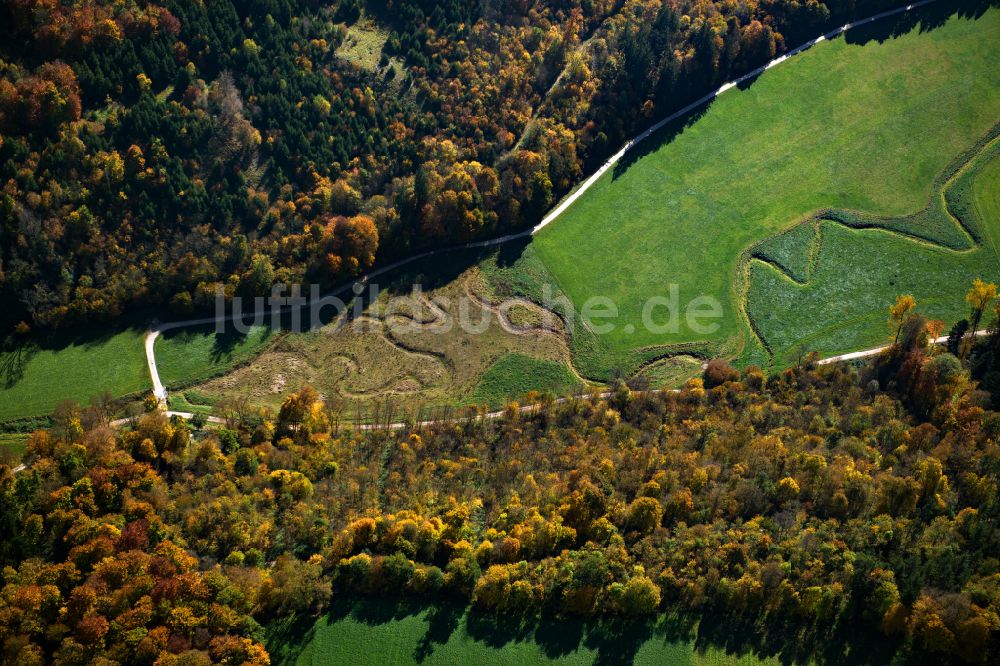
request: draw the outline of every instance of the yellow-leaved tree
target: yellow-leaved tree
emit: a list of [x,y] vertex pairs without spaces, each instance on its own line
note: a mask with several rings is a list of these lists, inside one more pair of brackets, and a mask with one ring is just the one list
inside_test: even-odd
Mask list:
[[899,336],[902,328],[916,307],[916,302],[914,297],[908,294],[898,296],[897,300],[889,309],[889,323],[895,330],[894,344],[898,343]]

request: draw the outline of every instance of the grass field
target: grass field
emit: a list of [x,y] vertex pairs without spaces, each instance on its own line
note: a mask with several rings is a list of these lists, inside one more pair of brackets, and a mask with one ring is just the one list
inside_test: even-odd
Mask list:
[[520,666],[534,664],[588,665],[601,663],[682,666],[705,666],[779,664],[779,659],[731,653],[717,647],[698,648],[692,638],[671,636],[663,627],[605,626],[574,621],[555,621],[527,627],[518,627],[514,618],[502,623],[468,613],[464,608],[446,603],[431,607],[409,606],[388,601],[362,600],[351,605],[341,602],[330,616],[297,624],[286,621],[272,624],[268,629],[267,643],[274,666],[306,665],[387,666],[410,664],[482,664]]
[[[523,297],[540,304],[560,317],[569,334],[569,343],[572,354],[572,365],[579,374],[589,380],[606,380],[617,374],[625,375],[642,366],[653,363],[665,353],[662,347],[630,349],[617,348],[608,344],[608,337],[594,333],[574,311],[569,297],[559,288],[555,278],[539,257],[535,243],[524,246],[507,246],[482,261],[478,267],[490,290],[496,298]],[[689,355],[707,357],[719,350],[716,345],[696,342],[684,345],[676,345],[671,351],[671,356],[682,350]]]
[[976,214],[981,224],[983,233],[990,248],[996,256],[1000,258],[1000,158],[995,156],[982,169],[976,176],[973,186],[973,200]]
[[495,408],[502,407],[505,401],[511,398],[519,398],[532,391],[560,395],[571,393],[582,389],[583,385],[564,362],[537,359],[517,353],[512,353],[501,358],[486,371],[470,396],[471,402],[484,403]]
[[8,434],[0,433],[0,464],[5,463],[14,463],[23,458],[26,451],[26,446],[28,435],[24,434]]
[[157,339],[155,346],[157,367],[162,383],[169,389],[193,384],[221,374],[240,364],[248,361],[267,347],[272,338],[271,328],[264,326],[254,326],[244,335],[232,329],[224,333],[216,333],[213,327],[204,327],[177,329],[166,332]]
[[168,405],[171,410],[210,415],[213,410],[214,400],[207,396],[205,396],[194,390],[173,392],[168,394]]
[[[930,209],[910,219],[925,223],[907,224],[907,220],[869,220],[853,214],[847,220],[854,226],[884,225],[901,229],[947,229],[946,223],[961,231],[955,220],[961,220],[972,234],[959,243],[954,231],[937,234],[936,243],[920,241],[893,231],[849,228],[839,221],[820,220],[816,234],[812,221],[802,226],[810,230],[797,254],[812,257],[810,270],[802,277],[793,276],[766,262],[751,263],[748,310],[764,339],[778,351],[776,360],[780,365],[793,361],[795,348],[823,350],[830,353],[861,349],[883,342],[888,333],[885,299],[899,293],[913,293],[922,313],[949,323],[969,314],[961,295],[975,276],[994,282],[1000,281],[1000,258],[995,249],[1000,244],[991,199],[999,189],[997,164],[1000,159],[1000,140],[995,140],[942,185],[942,196],[933,197]],[[796,317],[782,316],[793,311]]]
[[343,42],[336,51],[337,55],[356,64],[367,71],[376,71],[380,66],[380,61],[388,33],[373,22],[363,19],[350,26],[345,26],[346,36]]
[[336,50],[336,56],[353,63],[367,72],[384,76],[392,69],[392,79],[397,82],[403,78],[405,72],[402,61],[394,56],[388,58],[388,62],[384,64],[383,57],[385,44],[388,38],[388,32],[375,21],[363,16],[351,26],[343,25],[345,36],[344,40]]
[[[82,330],[74,334],[63,332],[33,336],[20,344],[9,343],[0,350],[0,424],[49,415],[59,402],[70,399],[86,405],[91,397],[107,390],[116,398],[144,393],[151,390],[144,349],[145,328],[137,326],[104,334]],[[161,336],[156,343],[157,364],[163,383],[169,387],[186,386],[226,372],[256,355],[270,343],[272,333],[266,327],[256,327],[246,336],[234,334],[220,335],[205,329],[180,329]]]
[[678,355],[659,360],[643,368],[637,375],[648,380],[650,389],[666,388],[676,388],[684,384],[688,379],[702,374],[703,360],[685,355]]
[[[825,208],[844,208],[882,216],[902,216],[922,209],[930,198],[937,178],[957,156],[972,147],[1000,118],[1000,71],[994,66],[1000,50],[1000,10],[990,9],[978,19],[954,17],[934,29],[915,28],[898,37],[889,37],[893,20],[823,43],[762,75],[746,89],[726,92],[684,126],[669,127],[605,175],[555,222],[537,236],[532,248],[577,308],[592,296],[609,296],[619,307],[619,324],[600,341],[612,360],[589,364],[598,370],[620,364],[621,352],[702,341],[752,362],[766,361],[741,313],[741,267],[747,248]],[[938,259],[940,283],[932,284],[918,271],[900,270],[896,280],[870,279],[856,281],[855,287],[871,288],[860,303],[830,300],[823,303],[832,317],[851,322],[831,335],[804,336],[814,310],[779,309],[769,312],[781,326],[768,329],[779,356],[803,340],[821,352],[837,351],[886,333],[884,311],[899,292],[919,292],[925,305],[961,300],[968,283],[981,272],[982,263],[946,260]],[[669,284],[678,284],[682,305],[695,296],[709,295],[723,305],[720,330],[708,336],[696,334],[682,321],[677,333],[653,334],[641,325],[641,311],[648,296],[667,294]],[[873,243],[880,232],[831,231],[824,225],[825,242],[817,270],[832,277],[856,271],[867,260],[907,263],[916,243],[896,236],[864,256],[855,250]],[[811,259],[795,253],[796,237],[784,248],[774,246],[775,259],[801,278]],[[755,284],[757,294],[771,286]],[[848,245],[827,248],[842,239]],[[821,301],[822,289],[810,290]]]
[[60,401],[70,399],[86,404],[91,396],[107,390],[117,397],[148,390],[150,386],[143,348],[143,329],[128,328],[101,335],[82,331],[75,335],[59,333],[33,337],[25,343],[0,349],[0,422],[28,417],[48,415]]

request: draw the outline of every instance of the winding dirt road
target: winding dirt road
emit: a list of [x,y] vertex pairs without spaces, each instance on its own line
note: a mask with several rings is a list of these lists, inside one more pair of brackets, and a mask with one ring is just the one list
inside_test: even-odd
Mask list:
[[[833,363],[860,359],[875,356],[891,348],[891,344],[880,347],[866,350],[847,353],[831,357],[818,361],[819,366]],[[948,342],[949,336],[942,336],[931,341],[932,344],[939,345]],[[976,331],[976,337],[982,337],[990,333],[986,330]]]

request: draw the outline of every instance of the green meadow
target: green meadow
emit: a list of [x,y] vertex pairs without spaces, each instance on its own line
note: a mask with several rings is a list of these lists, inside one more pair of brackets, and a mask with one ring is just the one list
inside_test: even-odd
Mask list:
[[[1000,139],[994,139],[968,161],[957,160],[952,177],[940,179],[940,189],[927,209],[913,216],[883,220],[845,211],[829,211],[826,217],[800,225],[800,246],[794,255],[809,258],[805,271],[797,272],[782,266],[768,240],[757,247],[749,269],[748,312],[762,338],[775,350],[778,364],[791,363],[798,351],[820,350],[828,354],[863,349],[884,342],[888,334],[886,303],[900,293],[913,294],[922,313],[950,324],[969,313],[962,296],[974,276],[1000,283],[1000,235],[997,227],[996,194],[999,188]],[[907,233],[925,236],[917,239]]]
[[973,201],[975,208],[975,213],[982,224],[982,230],[989,248],[1000,259],[1000,158],[994,157],[982,170],[977,176],[973,185]]
[[79,335],[62,332],[35,336],[23,341],[8,341],[0,350],[0,422],[31,417],[48,415],[61,400],[74,400],[86,405],[91,396],[109,390],[116,398],[148,390],[150,386],[143,347],[144,329],[128,328],[103,334],[81,331]]
[[14,462],[23,458],[26,452],[28,435],[22,434],[16,434],[0,433],[0,464]]
[[[140,395],[151,390],[144,348],[145,329],[137,326],[103,334],[92,330],[81,331],[76,334],[61,332],[32,336],[25,340],[8,340],[0,350],[0,423],[17,430],[17,422],[50,415],[59,402],[69,399],[86,405],[91,397],[108,390],[115,398]],[[226,372],[234,367],[251,359],[270,343],[272,335],[268,327],[253,327],[246,336],[233,332],[220,335],[206,328],[180,329],[166,333],[157,340],[155,351],[161,379],[167,387],[186,386]]]
[[[592,296],[608,296],[620,310],[619,326],[600,338],[609,358],[640,349],[669,352],[682,343],[708,343],[714,351],[761,364],[770,360],[752,332],[745,311],[747,253],[752,246],[828,209],[844,209],[887,218],[910,215],[925,208],[948,165],[987,135],[1000,118],[1000,10],[990,9],[977,19],[952,17],[938,27],[919,24],[904,34],[890,37],[894,18],[819,44],[757,78],[751,85],[724,93],[707,107],[648,140],[607,173],[556,221],[539,233],[531,247],[578,309]],[[914,292],[933,315],[953,317],[972,278],[987,275],[990,258],[962,256],[921,246],[912,238],[875,231],[833,229],[824,222],[822,256],[810,257],[809,229],[793,233],[773,252],[789,274],[775,278],[754,267],[749,300],[761,322],[762,335],[779,362],[799,343],[826,354],[885,337],[885,310],[900,292]],[[642,307],[651,295],[667,295],[671,284],[678,285],[682,305],[697,296],[711,296],[723,306],[718,330],[708,335],[693,332],[683,318],[677,332],[653,333],[642,326]],[[804,278],[811,262],[818,262],[808,306],[790,298],[791,280]],[[884,271],[867,271],[871,262],[885,262]],[[830,285],[861,272],[837,290]],[[605,372],[618,361],[607,361],[595,369]],[[821,309],[826,316],[818,323],[812,320]],[[836,331],[826,324],[838,319]],[[930,274],[919,269],[929,262]]]
[[560,395],[582,390],[583,386],[568,366],[557,361],[538,359],[518,353],[511,353],[501,358],[486,371],[470,396],[469,401],[478,404],[486,404],[495,408],[502,407],[507,400],[521,398],[529,392],[549,393]]
[[161,381],[168,389],[186,386],[212,378],[252,359],[269,345],[273,336],[272,329],[266,326],[252,326],[244,335],[228,323],[224,332],[216,332],[214,325],[171,330],[160,335],[155,344],[157,368]]
[[327,615],[285,618],[272,621],[264,627],[264,640],[274,666],[367,666],[481,664],[504,666],[528,666],[533,664],[671,666],[769,666],[822,663],[867,666],[909,663],[907,651],[883,635],[825,627],[818,634],[815,627],[779,623],[751,625],[709,612],[699,616],[669,612],[650,620],[634,621],[624,618],[587,619],[484,614],[454,600],[442,599],[432,602],[388,596],[364,597],[338,595]]
[[456,604],[417,605],[385,600],[362,600],[336,604],[331,616],[278,621],[267,627],[267,644],[274,666],[367,666],[481,664],[501,666],[525,666],[535,664],[560,664],[568,666],[599,664],[620,664],[684,666],[756,666],[783,663],[776,658],[759,656],[746,648],[729,650],[719,645],[699,646],[692,636],[666,625],[585,622],[577,620],[555,620],[520,626],[516,617],[498,619],[480,616]]

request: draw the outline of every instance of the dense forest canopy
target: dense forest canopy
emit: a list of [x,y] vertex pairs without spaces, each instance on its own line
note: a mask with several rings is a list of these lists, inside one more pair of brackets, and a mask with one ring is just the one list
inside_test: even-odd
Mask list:
[[[31,435],[25,470],[0,465],[0,653],[6,663],[269,663],[260,625],[282,616],[321,612],[335,595],[404,594],[426,600],[445,595],[470,602],[477,611],[520,621],[536,616],[619,617],[638,623],[662,611],[715,612],[781,639],[789,659],[825,661],[827,640],[870,632],[908,656],[993,664],[1000,653],[1000,504],[997,491],[1000,480],[1000,392],[983,392],[977,379],[1000,373],[1000,308],[995,308],[996,286],[977,283],[969,295],[973,318],[942,349],[927,345],[941,327],[918,314],[904,297],[891,312],[896,344],[867,368],[804,363],[768,378],[754,366],[740,372],[716,361],[678,392],[634,392],[621,383],[611,393],[557,402],[550,397],[528,412],[511,403],[500,419],[461,418],[399,430],[346,428],[343,410],[308,387],[290,395],[276,414],[237,402],[225,407],[226,427],[207,431],[152,408],[121,429],[111,429],[107,400],[59,406],[51,429]],[[974,333],[983,318],[994,321],[977,346]]]
[[[718,0],[376,1],[248,0],[244,2],[175,0],[11,0],[0,7],[5,33],[0,49],[0,289],[5,329],[22,322],[21,330],[117,316],[129,305],[169,304],[177,316],[209,305],[220,282],[230,294],[262,292],[275,280],[338,283],[369,268],[379,256],[403,256],[420,248],[505,232],[538,220],[554,200],[640,126],[776,54],[832,21],[898,4],[888,0]],[[371,71],[337,53],[361,16],[380,26],[386,40],[378,69]]]

